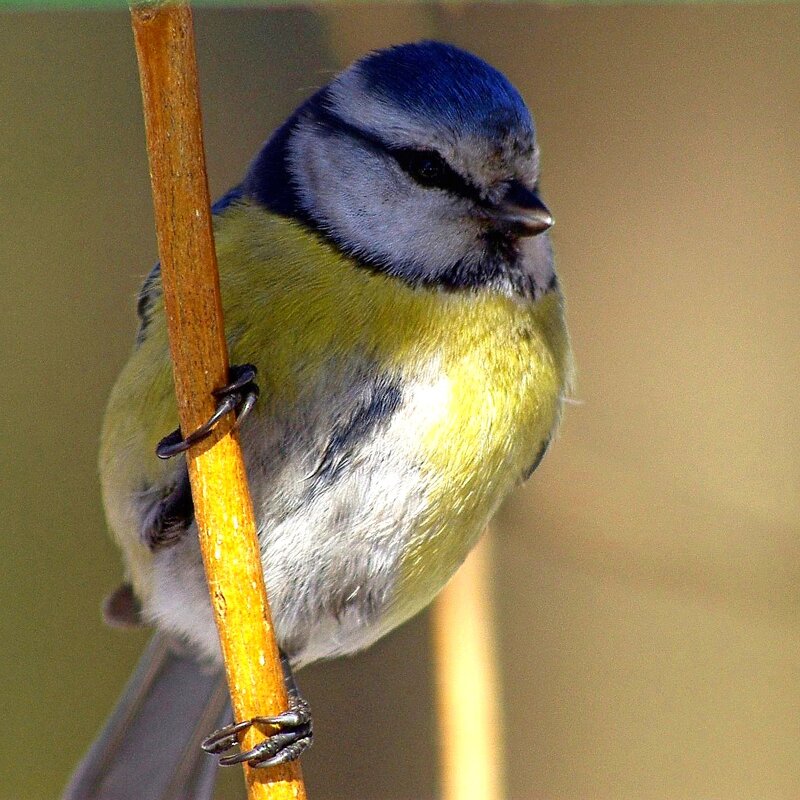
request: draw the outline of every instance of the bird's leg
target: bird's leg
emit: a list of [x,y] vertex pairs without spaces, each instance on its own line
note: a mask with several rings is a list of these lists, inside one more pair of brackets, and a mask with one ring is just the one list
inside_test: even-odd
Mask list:
[[167,495],[154,505],[144,519],[141,530],[141,540],[152,551],[169,547],[177,543],[185,534],[194,519],[194,509],[187,469],[183,464],[177,483]]
[[210,435],[216,426],[225,415],[232,411],[237,413],[237,426],[254,406],[259,396],[259,389],[255,381],[257,370],[253,364],[230,366],[229,373],[229,383],[213,392],[214,397],[218,400],[216,409],[208,421],[183,438],[180,427],[162,439],[156,447],[156,453],[160,459],[167,459],[186,451],[193,445]]
[[274,731],[253,748],[219,758],[220,765],[229,766],[246,762],[252,767],[264,768],[294,760],[312,744],[313,737],[311,716],[308,704],[300,694],[294,679],[289,662],[285,654],[281,653],[281,660],[288,697],[289,710],[273,717],[257,717],[227,726],[214,732],[202,742],[202,748],[208,753],[218,755],[234,749],[239,745],[238,734],[255,724],[274,727]]

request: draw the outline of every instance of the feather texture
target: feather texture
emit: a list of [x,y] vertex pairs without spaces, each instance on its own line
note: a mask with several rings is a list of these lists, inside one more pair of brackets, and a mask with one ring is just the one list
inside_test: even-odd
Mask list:
[[[498,291],[462,292],[416,287],[363,268],[307,228],[240,197],[217,215],[216,234],[227,328],[233,361],[258,365],[263,398],[242,433],[260,532],[270,597],[280,644],[298,664],[362,648],[427,604],[460,564],[500,501],[521,480],[555,427],[572,368],[561,297],[556,288],[535,301]],[[141,525],[148,509],[173,481],[177,466],[152,458],[157,438],[176,424],[163,307],[155,290],[147,331],[113,391],[104,430],[101,466],[108,517],[127,554],[131,575],[147,616],[215,654],[217,645],[194,536],[155,557],[140,542]]]

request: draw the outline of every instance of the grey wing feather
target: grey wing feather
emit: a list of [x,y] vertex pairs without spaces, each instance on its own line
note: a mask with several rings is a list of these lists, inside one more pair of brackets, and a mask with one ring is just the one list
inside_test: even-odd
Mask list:
[[99,736],[77,768],[61,800],[211,800],[218,765],[216,759],[202,752],[200,741],[212,731],[228,722],[230,717],[228,694],[223,675],[218,671],[210,671],[189,654],[180,653],[163,634],[156,634],[143,655],[119,702]]

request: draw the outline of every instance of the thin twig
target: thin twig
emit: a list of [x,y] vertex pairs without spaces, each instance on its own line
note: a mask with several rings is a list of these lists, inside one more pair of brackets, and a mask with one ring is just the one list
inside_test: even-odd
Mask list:
[[491,597],[491,540],[486,533],[482,540],[434,604],[432,614],[440,743],[442,800],[500,800],[504,796],[503,777],[503,729],[499,704],[499,685]]
[[[194,430],[215,410],[211,391],[227,383],[228,364],[202,138],[192,20],[188,5],[152,3],[132,7],[131,12],[140,74],[164,295],[182,431]],[[187,459],[199,536],[236,720],[280,713],[288,706],[266,595],[251,501],[237,436],[231,434],[231,414],[212,437],[190,449]],[[264,771],[244,767],[249,800],[302,800],[306,796],[297,762]],[[252,728],[244,734],[243,747],[250,748],[263,738],[265,732]]]

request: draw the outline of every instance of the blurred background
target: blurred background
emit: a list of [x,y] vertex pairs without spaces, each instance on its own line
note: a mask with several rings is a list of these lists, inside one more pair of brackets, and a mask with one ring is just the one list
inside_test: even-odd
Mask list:
[[[356,6],[311,9],[197,11],[196,21],[210,179],[215,196],[237,181],[261,141],[297,104],[349,60],[376,46],[433,35],[477,52],[507,74],[531,104],[541,136],[545,197],[558,220],[554,235],[579,369],[578,404],[568,408],[561,436],[530,483],[504,507],[493,532],[510,799],[800,798],[800,611],[798,604],[800,493],[800,268],[800,7]],[[112,706],[147,637],[106,629],[98,616],[101,598],[121,580],[118,554],[106,535],[94,462],[106,395],[133,342],[135,291],[156,256],[135,57],[126,12],[14,14],[0,16],[0,375],[0,616],[1,800],[54,798]],[[303,761],[313,800],[435,798],[437,789],[429,622],[424,614],[360,657],[309,668],[299,678],[315,712],[316,744]],[[228,771],[219,787],[219,800],[243,797],[239,771]]]

